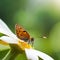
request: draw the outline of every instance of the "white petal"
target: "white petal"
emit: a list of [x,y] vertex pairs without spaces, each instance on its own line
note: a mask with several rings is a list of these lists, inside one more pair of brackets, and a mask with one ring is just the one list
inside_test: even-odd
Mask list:
[[2,36],[1,38],[0,36],[0,40],[1,40],[7,43],[13,44],[17,44],[18,42],[18,41],[13,39],[13,38],[6,36]]
[[[39,57],[43,59],[44,60],[55,60],[53,58],[42,52],[32,49],[25,49],[27,57],[28,58],[34,59],[35,58],[34,55],[37,57]],[[30,57],[31,56],[33,57]],[[37,60],[37,59],[36,58],[36,60]],[[38,60],[39,60],[39,59],[38,58]]]
[[37,54],[36,56],[36,52],[35,54],[31,49],[25,49],[25,52],[28,60],[39,60]]
[[17,39],[16,35],[12,33],[12,32],[4,22],[0,19],[0,32],[7,35],[16,39]]
[[33,50],[37,55],[38,56],[44,60],[55,60],[53,58],[42,52],[41,51]]

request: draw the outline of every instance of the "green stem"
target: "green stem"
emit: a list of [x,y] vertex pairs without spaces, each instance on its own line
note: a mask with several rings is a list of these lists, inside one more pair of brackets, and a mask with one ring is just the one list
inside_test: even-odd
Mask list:
[[11,48],[4,58],[1,60],[14,60],[15,58],[19,53],[20,52],[16,50],[18,49],[12,48]]

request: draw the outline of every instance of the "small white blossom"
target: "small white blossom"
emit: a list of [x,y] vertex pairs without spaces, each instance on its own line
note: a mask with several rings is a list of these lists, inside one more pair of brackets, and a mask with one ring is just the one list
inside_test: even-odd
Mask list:
[[[13,33],[12,32],[4,22],[0,19],[0,33],[6,34],[4,35],[6,36],[1,36],[0,39],[1,40],[10,44],[18,44],[20,42],[18,40],[20,39]],[[29,48],[25,48],[25,52],[28,60],[39,60],[38,56],[39,57],[42,58],[44,60],[55,60],[53,58],[44,53],[40,51],[35,50],[32,48],[27,49]],[[21,42],[23,42],[22,39]]]

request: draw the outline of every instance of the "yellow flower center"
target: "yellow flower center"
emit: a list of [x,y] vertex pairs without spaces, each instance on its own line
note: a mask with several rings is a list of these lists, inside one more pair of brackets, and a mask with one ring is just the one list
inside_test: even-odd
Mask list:
[[18,44],[21,49],[24,50],[25,50],[25,48],[29,49],[33,47],[32,46],[26,42],[22,41],[19,40]]

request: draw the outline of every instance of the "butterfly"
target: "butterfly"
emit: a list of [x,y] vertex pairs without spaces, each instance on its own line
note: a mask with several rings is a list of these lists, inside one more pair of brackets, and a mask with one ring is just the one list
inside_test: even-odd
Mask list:
[[33,44],[34,38],[31,38],[28,32],[21,26],[17,24],[16,23],[15,28],[17,37],[22,40],[26,42],[31,43]]

